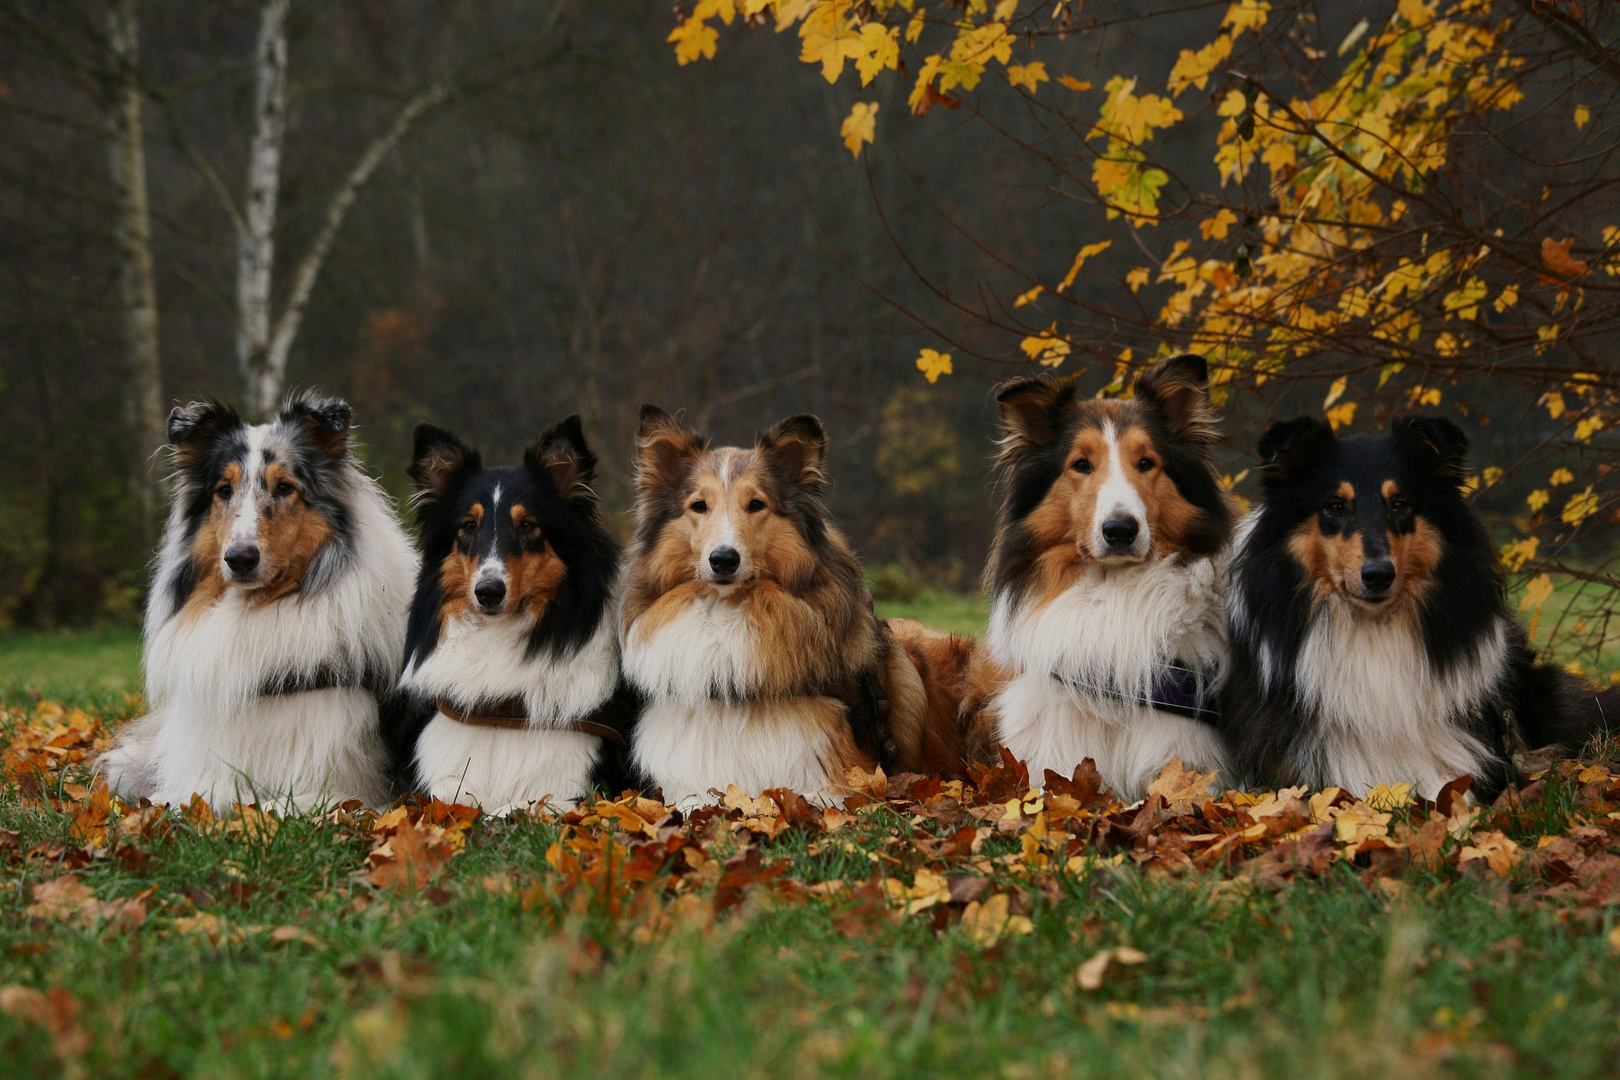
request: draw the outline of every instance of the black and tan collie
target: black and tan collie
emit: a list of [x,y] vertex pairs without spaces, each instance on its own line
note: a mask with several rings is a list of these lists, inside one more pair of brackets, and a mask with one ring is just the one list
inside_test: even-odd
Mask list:
[[1084,758],[1093,758],[1105,781],[1127,798],[1139,798],[1165,764],[1178,756],[1188,768],[1225,770],[1225,753],[1210,712],[1227,670],[1221,587],[1232,516],[1209,457],[1217,435],[1207,393],[1207,364],[1202,357],[1180,354],[1141,373],[1131,399],[1080,398],[1075,380],[1043,375],[1013,381],[1000,387],[1002,492],[997,531],[985,577],[993,609],[982,657],[973,664],[967,705],[971,751],[1003,744],[1039,777],[1046,768],[1067,776]]
[[841,796],[849,766],[934,773],[956,766],[955,708],[934,708],[917,669],[891,629],[876,619],[854,554],[828,518],[822,496],[827,438],[815,417],[784,419],[749,448],[716,448],[657,407],[643,406],[637,446],[638,528],[627,569],[621,619],[624,673],[648,698],[633,745],[633,759],[670,802],[691,804],[733,784],[752,793],[783,786],[823,800]]
[[501,814],[547,798],[569,804],[598,785],[616,792],[625,779],[620,765],[635,707],[621,691],[613,596],[620,552],[602,520],[592,483],[597,459],[583,438],[577,415],[547,430],[516,467],[484,468],[479,453],[445,430],[426,423],[417,427],[412,473],[423,561],[409,624],[402,689],[429,704],[427,725],[407,741],[416,786],[439,799],[477,804]]
[[379,723],[379,698],[389,694],[398,672],[415,557],[382,489],[359,469],[349,443],[351,409],[341,400],[306,394],[291,398],[272,422],[249,426],[228,406],[210,401],[174,409],[167,424],[174,462],[172,507],[153,573],[146,617],[143,661],[151,713],[130,724],[98,764],[114,790],[128,801],[144,796],[162,804],[184,802],[197,792],[214,804],[262,801],[301,808],[356,798],[372,805],[389,801],[388,764]]
[[1255,782],[1337,785],[1359,795],[1380,783],[1409,783],[1429,799],[1454,777],[1472,775],[1476,794],[1489,799],[1508,781],[1513,748],[1555,745],[1575,753],[1602,722],[1595,700],[1567,673],[1538,663],[1504,601],[1503,574],[1483,524],[1462,495],[1467,436],[1444,418],[1397,418],[1386,437],[1337,438],[1325,422],[1307,417],[1272,425],[1260,443],[1265,504],[1241,525],[1229,601],[1234,668],[1223,722],[1244,775]]

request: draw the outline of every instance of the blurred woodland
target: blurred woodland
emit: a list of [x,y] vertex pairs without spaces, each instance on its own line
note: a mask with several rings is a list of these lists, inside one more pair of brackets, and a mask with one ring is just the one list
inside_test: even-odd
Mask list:
[[1231,440],[1223,468],[1239,497],[1254,494],[1252,446],[1270,418],[1325,411],[1344,432],[1377,431],[1400,408],[1440,409],[1473,436],[1478,503],[1497,533],[1540,633],[1592,659],[1610,645],[1620,273],[1620,11],[1599,3],[1463,0],[1088,0],[640,0],[218,0],[0,0],[0,411],[0,622],[41,626],[134,616],[157,515],[161,418],[173,402],[218,394],[254,411],[288,387],[315,384],[355,402],[367,460],[400,495],[413,423],[433,418],[508,460],[560,415],[579,410],[605,462],[608,505],[628,509],[627,451],[642,401],[680,410],[719,439],[738,440],[788,412],[816,411],[832,433],[833,505],[869,562],[901,568],[892,578],[973,588],[989,534],[990,387],[1020,370],[1079,372],[1089,391],[1126,392],[1134,368],[1171,349],[1197,347],[1215,362]]

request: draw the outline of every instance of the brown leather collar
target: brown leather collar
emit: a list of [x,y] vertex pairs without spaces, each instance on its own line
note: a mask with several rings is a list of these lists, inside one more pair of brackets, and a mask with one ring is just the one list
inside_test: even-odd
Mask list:
[[[461,710],[444,698],[438,698],[436,704],[439,712],[453,720],[471,726],[516,730],[530,728],[526,704],[523,698],[517,696],[492,702],[484,702],[470,710]],[[576,719],[560,724],[534,728],[535,731],[571,731],[603,738],[621,747],[626,743],[623,734],[613,727],[587,719]]]

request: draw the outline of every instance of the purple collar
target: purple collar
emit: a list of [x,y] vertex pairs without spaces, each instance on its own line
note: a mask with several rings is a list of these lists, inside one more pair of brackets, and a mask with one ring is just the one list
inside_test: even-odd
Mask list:
[[1216,719],[1213,696],[1204,685],[1198,671],[1177,665],[1169,665],[1155,674],[1148,696],[1143,699],[1134,694],[1128,694],[1111,685],[1083,683],[1054,671],[1053,677],[1071,689],[1085,694],[1133,703],[1211,723]]

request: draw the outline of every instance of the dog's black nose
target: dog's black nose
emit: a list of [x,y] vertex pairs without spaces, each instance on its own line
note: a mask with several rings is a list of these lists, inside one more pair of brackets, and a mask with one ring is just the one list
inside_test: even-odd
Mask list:
[[1139,523],[1135,518],[1122,516],[1106,519],[1101,528],[1104,539],[1111,548],[1127,547],[1135,541],[1139,532]]
[[729,576],[735,573],[740,566],[741,560],[740,554],[736,549],[729,547],[721,547],[712,551],[709,557],[709,565],[714,574],[721,576]]
[[254,571],[260,563],[260,552],[256,545],[248,544],[237,544],[230,547],[226,550],[223,557],[225,562],[232,572],[238,575],[245,575]]
[[487,580],[478,582],[474,589],[475,598],[481,607],[487,610],[493,610],[499,607],[503,601],[506,594],[506,587],[504,583],[498,580]]
[[1366,560],[1362,565],[1360,577],[1363,587],[1369,594],[1380,595],[1387,592],[1393,584],[1395,577],[1395,571],[1392,561],[1387,558]]

